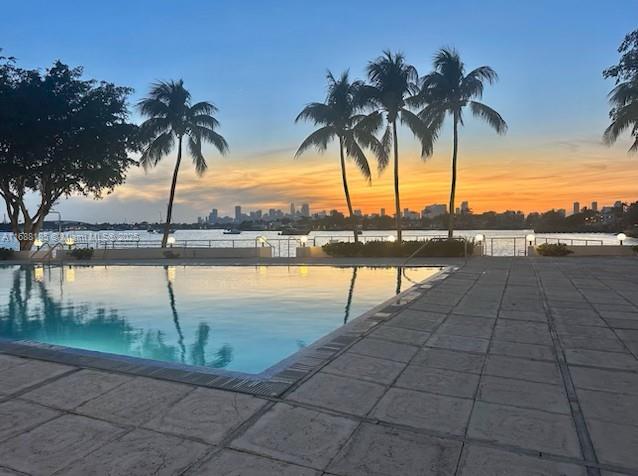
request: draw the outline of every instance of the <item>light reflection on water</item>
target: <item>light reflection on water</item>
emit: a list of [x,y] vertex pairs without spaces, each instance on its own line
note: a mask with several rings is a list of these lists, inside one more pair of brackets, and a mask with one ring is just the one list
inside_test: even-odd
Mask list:
[[[158,360],[219,368],[248,373],[259,373],[412,284],[401,278],[400,269],[314,266],[75,266],[53,267],[9,266],[0,268],[0,337],[32,340],[45,343]],[[412,281],[420,281],[437,272],[439,268],[408,268],[405,273]]]

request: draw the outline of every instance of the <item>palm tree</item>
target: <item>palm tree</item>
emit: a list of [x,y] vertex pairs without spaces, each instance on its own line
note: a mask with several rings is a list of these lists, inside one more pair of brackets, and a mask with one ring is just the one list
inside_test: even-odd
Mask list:
[[370,84],[364,88],[364,98],[377,108],[385,113],[387,125],[382,137],[382,143],[387,152],[393,147],[395,208],[396,225],[398,242],[402,241],[401,218],[401,211],[399,191],[399,165],[398,142],[396,122],[398,118],[402,124],[406,125],[419,140],[421,144],[421,157],[425,158],[433,153],[433,143],[435,138],[425,123],[407,108],[409,99],[418,92],[417,84],[418,76],[416,69],[412,65],[406,64],[403,54],[386,51],[381,56],[368,64],[367,71]]
[[620,83],[609,93],[609,101],[611,106],[610,115],[612,121],[604,133],[603,139],[608,144],[613,144],[625,130],[630,129],[634,141],[628,152],[634,152],[638,151],[638,77],[636,77]]
[[507,129],[507,124],[497,111],[476,100],[481,99],[484,87],[484,82],[493,83],[497,80],[497,74],[493,69],[487,66],[482,66],[465,74],[465,67],[456,50],[443,48],[437,52],[433,60],[434,71],[423,78],[421,86],[421,91],[415,103],[425,104],[423,110],[419,112],[419,117],[428,124],[433,131],[439,131],[447,114],[451,114],[453,121],[453,143],[451,188],[449,206],[448,238],[453,237],[457,172],[458,137],[458,126],[463,124],[462,110],[468,105],[473,115],[485,121],[499,134],[504,134]]
[[368,148],[373,152],[382,168],[387,164],[387,153],[380,141],[374,135],[382,123],[382,116],[377,112],[366,114],[360,113],[364,106],[361,93],[363,83],[359,81],[350,83],[347,70],[337,79],[329,72],[327,73],[328,87],[325,103],[311,103],[306,106],[294,121],[307,120],[312,122],[317,126],[321,126],[307,137],[298,148],[294,157],[298,157],[310,148],[314,147],[321,153],[325,151],[329,143],[336,138],[339,143],[340,160],[342,179],[348,210],[353,225],[354,241],[358,242],[357,229],[347,181],[345,157],[352,158],[362,174],[370,182],[371,173],[368,161],[363,149]]
[[187,140],[190,153],[198,175],[202,176],[208,167],[202,152],[202,143],[209,142],[223,155],[228,151],[228,145],[225,139],[214,130],[220,125],[213,115],[218,109],[212,104],[205,101],[191,104],[191,95],[184,87],[182,79],[177,81],[159,82],[152,85],[149,95],[137,104],[142,115],[149,118],[139,128],[144,147],[140,162],[145,169],[156,166],[161,159],[172,151],[177,140],[177,157],[173,173],[162,243],[162,247],[166,247],[170,228],[176,184],[181,161],[183,140]]

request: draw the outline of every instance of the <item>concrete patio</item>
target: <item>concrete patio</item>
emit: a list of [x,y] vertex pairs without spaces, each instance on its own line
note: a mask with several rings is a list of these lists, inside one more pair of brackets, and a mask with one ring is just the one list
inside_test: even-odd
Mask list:
[[0,354],[0,475],[145,475],[149,474],[228,475],[492,475],[638,475],[638,258],[475,258],[357,341],[278,398],[262,398],[249,395]]

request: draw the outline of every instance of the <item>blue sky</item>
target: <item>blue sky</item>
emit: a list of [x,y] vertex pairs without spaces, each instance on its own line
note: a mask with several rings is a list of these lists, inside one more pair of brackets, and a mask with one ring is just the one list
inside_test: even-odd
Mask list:
[[[616,48],[625,34],[636,27],[638,4],[635,0],[593,1],[415,1],[395,2],[359,1],[191,1],[172,2],[111,0],[107,2],[37,1],[4,3],[0,46],[6,54],[16,56],[21,66],[45,67],[58,58],[71,65],[83,65],[87,76],[134,87],[133,102],[143,95],[155,79],[183,78],[195,98],[211,100],[220,108],[221,131],[231,144],[231,156],[243,164],[253,164],[257,172],[267,166],[273,154],[288,155],[312,128],[293,124],[293,119],[306,102],[323,99],[326,68],[338,73],[348,67],[354,77],[363,76],[366,63],[384,49],[401,50],[422,74],[429,71],[433,51],[442,46],[456,46],[469,68],[489,63],[499,74],[500,82],[487,90],[484,100],[504,115],[511,128],[506,140],[502,140],[474,121],[465,130],[468,154],[480,148],[482,153],[506,154],[512,150],[543,144],[559,149],[598,139],[607,122],[606,94],[612,85],[601,77],[601,70],[617,60]],[[140,218],[148,210],[162,207],[165,199],[140,198]],[[200,208],[183,201],[183,218],[192,218]],[[105,201],[99,213],[110,219],[113,199]],[[82,208],[77,199],[70,201],[71,213],[85,213]],[[218,196],[219,208],[230,208],[232,203]],[[439,148],[443,155],[449,150],[446,139]]]

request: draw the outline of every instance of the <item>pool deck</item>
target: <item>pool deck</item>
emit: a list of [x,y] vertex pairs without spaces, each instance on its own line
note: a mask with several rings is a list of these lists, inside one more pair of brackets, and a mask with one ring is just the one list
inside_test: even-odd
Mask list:
[[21,474],[198,475],[453,475],[638,475],[638,258],[475,258],[468,261],[436,260],[437,264],[454,264],[461,268],[379,323],[279,396],[264,397],[0,354],[0,476]]

